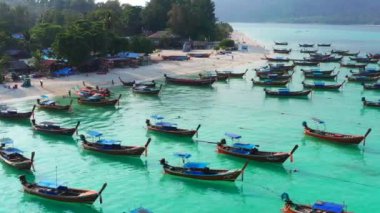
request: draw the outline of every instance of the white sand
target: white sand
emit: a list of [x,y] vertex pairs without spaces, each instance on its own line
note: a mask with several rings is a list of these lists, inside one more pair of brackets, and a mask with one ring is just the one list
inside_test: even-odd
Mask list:
[[[260,60],[263,54],[259,53],[241,52],[237,51],[230,55],[217,55],[213,54],[208,58],[192,58],[188,61],[162,61],[158,54],[163,55],[186,55],[183,51],[164,50],[159,53],[152,54],[151,58],[156,62],[151,65],[143,66],[136,68],[118,68],[112,69],[107,75],[100,75],[95,73],[87,74],[81,74],[65,77],[52,79],[42,78],[44,87],[40,88],[40,79],[32,79],[32,87],[28,88],[24,88],[20,87],[15,90],[0,87],[0,103],[8,103],[35,99],[41,95],[58,96],[67,95],[69,90],[82,86],[82,81],[89,85],[98,85],[101,87],[109,87],[113,86],[111,82],[114,81],[115,85],[120,85],[119,76],[125,81],[134,80],[150,80],[162,78],[164,73],[171,75],[182,75],[199,73],[203,71],[222,70],[231,70],[237,67],[247,66],[251,63]],[[241,33],[233,33],[232,38],[240,42],[244,41],[248,45],[256,49],[258,48],[264,50],[258,44]],[[212,50],[196,51],[197,52],[216,52]],[[7,85],[13,86],[14,82]]]

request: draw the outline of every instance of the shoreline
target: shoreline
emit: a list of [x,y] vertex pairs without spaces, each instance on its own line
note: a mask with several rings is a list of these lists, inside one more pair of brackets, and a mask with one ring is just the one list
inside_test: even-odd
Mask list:
[[[111,88],[115,86],[120,86],[121,84],[118,78],[128,81],[134,80],[139,81],[146,81],[162,79],[164,74],[175,76],[196,74],[204,71],[223,70],[230,70],[238,67],[247,66],[255,62],[258,62],[266,50],[256,42],[241,32],[234,32],[231,36],[237,43],[244,41],[249,47],[255,50],[246,52],[238,51],[232,53],[233,57],[230,55],[216,55],[214,50],[196,50],[193,52],[201,52],[214,53],[208,58],[192,58],[188,61],[163,61],[159,55],[186,54],[180,50],[162,50],[161,52],[151,54],[152,64],[138,67],[139,68],[113,68],[106,74],[98,74],[94,73],[76,74],[68,77],[54,78],[31,79],[32,87],[28,88],[22,88],[18,82],[18,89],[7,89],[2,86],[0,89],[0,104],[13,103],[38,99],[42,95],[47,95],[52,98],[59,96],[64,96],[68,95],[68,91],[82,86],[83,80],[88,85]],[[4,85],[12,86],[16,83],[8,83]],[[43,87],[40,86],[40,80],[43,80]]]

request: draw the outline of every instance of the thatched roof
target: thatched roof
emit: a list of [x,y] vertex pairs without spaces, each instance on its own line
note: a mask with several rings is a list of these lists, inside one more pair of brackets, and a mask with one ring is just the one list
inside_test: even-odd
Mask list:
[[174,34],[169,31],[156,31],[158,32],[154,33],[149,36],[148,37],[148,38],[153,39],[162,39],[167,38],[171,39],[175,38],[179,38],[180,37]]

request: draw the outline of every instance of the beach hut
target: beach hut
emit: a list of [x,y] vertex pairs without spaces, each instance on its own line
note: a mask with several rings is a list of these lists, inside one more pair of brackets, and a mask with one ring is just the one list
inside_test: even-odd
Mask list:
[[156,48],[178,48],[178,49],[182,48],[182,43],[180,38],[178,35],[174,34],[169,31],[158,31],[148,36],[148,40],[149,38],[153,43]]

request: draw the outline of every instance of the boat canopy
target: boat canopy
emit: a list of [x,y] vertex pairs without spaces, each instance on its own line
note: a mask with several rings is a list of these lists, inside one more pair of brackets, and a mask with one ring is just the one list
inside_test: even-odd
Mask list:
[[129,212],[132,213],[153,213],[153,212],[147,209],[141,207],[136,209],[135,209]]
[[327,202],[317,202],[312,206],[313,210],[319,210],[334,213],[343,213],[344,211],[344,205],[338,204]]
[[1,138],[0,140],[0,144],[5,144],[3,145],[9,144],[13,144],[14,141],[10,138]]
[[151,118],[158,120],[162,120],[165,118],[163,116],[159,115],[152,115]]
[[8,155],[15,154],[22,154],[23,152],[23,151],[16,148],[10,147],[11,148],[7,148],[1,151]]
[[184,168],[188,168],[192,169],[190,168],[197,169],[202,169],[206,168],[209,163],[203,162],[189,162],[184,164]]
[[175,127],[178,125],[176,123],[164,122],[157,122],[156,124],[157,126],[168,127]]
[[174,156],[187,159],[191,157],[192,155],[188,153],[174,153]]
[[98,94],[94,94],[96,95],[93,95],[87,98],[90,100],[100,100],[104,98],[100,95]]
[[102,140],[98,140],[96,143],[103,145],[120,145],[121,141],[114,140],[104,139],[100,139]]
[[320,124],[324,124],[325,122],[317,118],[314,118],[313,116],[312,120]]
[[239,139],[243,136],[234,133],[230,133],[226,132],[225,135],[226,136],[230,137],[232,139]]
[[40,125],[46,126],[50,126],[59,127],[59,125],[53,122],[45,121],[43,122],[41,122]]
[[41,95],[41,98],[48,99],[50,98],[46,95]]
[[235,148],[248,149],[252,149],[256,147],[256,145],[252,144],[237,143],[234,143],[233,146]]
[[50,105],[55,104],[55,101],[51,100],[46,100],[44,101],[40,104],[46,105]]
[[314,84],[316,86],[325,86],[325,82],[319,81],[315,81]]
[[88,135],[94,137],[101,137],[103,134],[100,132],[93,130],[91,130],[87,132]]
[[313,72],[321,72],[321,69],[319,68],[311,68],[310,70]]
[[50,188],[57,189],[60,187],[65,187],[63,186],[62,185],[57,183],[58,182],[48,181],[41,181],[36,184],[39,186]]

